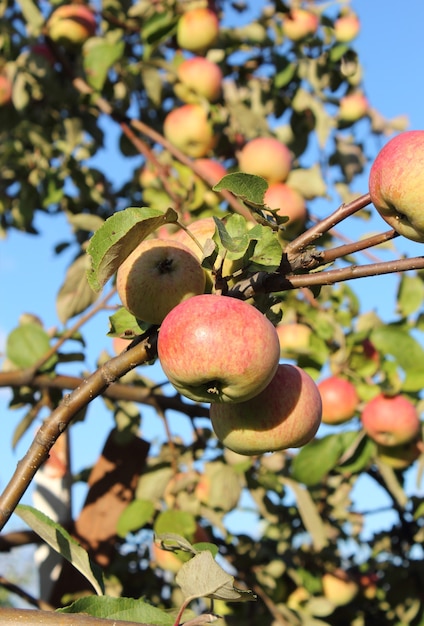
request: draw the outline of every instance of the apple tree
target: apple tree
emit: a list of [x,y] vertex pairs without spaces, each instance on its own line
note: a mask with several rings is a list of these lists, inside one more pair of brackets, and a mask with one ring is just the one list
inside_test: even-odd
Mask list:
[[[0,70],[0,227],[5,238],[13,230],[43,241],[38,218],[63,216],[66,227],[57,231],[55,254],[71,253],[72,260],[57,289],[55,329],[44,328],[41,305],[32,303],[7,336],[0,386],[11,390],[8,419],[16,421],[13,446],[29,431],[36,433],[25,455],[6,478],[0,499],[1,551],[19,553],[23,545],[36,544],[35,567],[41,581],[37,597],[3,576],[1,586],[27,602],[23,610],[1,599],[2,623],[196,625],[205,623],[309,626],[423,625],[423,499],[405,489],[406,475],[414,469],[419,479],[423,460],[422,428],[424,353],[421,344],[424,258],[400,255],[395,246],[398,237],[424,242],[422,207],[424,131],[408,130],[404,116],[386,120],[369,102],[355,43],[361,21],[347,2],[230,2],[226,0],[107,0],[95,4],[2,0]],[[73,424],[89,429],[96,398],[113,420],[113,428],[97,435],[105,440],[102,452],[85,472],[74,473]],[[354,280],[391,273],[398,286],[391,323],[362,308]],[[356,494],[370,485],[386,495],[395,521],[387,530],[364,532],[371,512],[358,506]],[[97,355],[92,369],[85,328],[95,319],[97,333],[110,339],[110,349]],[[71,507],[75,484],[85,484],[85,500],[77,512]],[[144,415],[147,410],[161,421],[165,435],[158,439]],[[22,532],[8,531],[12,514],[22,522]],[[370,179],[359,192],[357,182],[371,166]],[[114,166],[124,161],[124,173],[117,184]],[[116,147],[109,142],[112,132],[120,138]],[[33,504],[20,503],[28,491]]]

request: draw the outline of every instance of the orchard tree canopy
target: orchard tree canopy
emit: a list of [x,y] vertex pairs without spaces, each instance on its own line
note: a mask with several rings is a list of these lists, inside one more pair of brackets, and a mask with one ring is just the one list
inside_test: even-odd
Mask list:
[[[370,102],[354,41],[362,24],[348,2],[301,1],[149,0],[59,3],[34,0],[1,0],[0,69],[0,227],[3,238],[15,229],[44,242],[38,228],[39,216],[66,216],[67,230],[58,229],[54,254],[70,253],[73,259],[57,289],[55,329],[44,328],[42,308],[31,302],[7,337],[0,386],[11,391],[8,420],[16,421],[12,447],[29,431],[37,433],[15,471],[2,468],[0,503],[0,551],[18,553],[22,545],[37,544],[34,569],[40,577],[37,597],[2,576],[0,584],[12,593],[0,607],[1,623],[195,625],[216,621],[222,625],[289,626],[415,626],[424,625],[423,499],[405,491],[405,474],[414,467],[419,478],[424,460],[422,434],[424,257],[409,258],[395,253],[397,237],[423,242],[424,130],[409,130],[404,115],[388,120]],[[94,400],[100,398],[115,426],[97,434],[106,444],[87,472],[73,474],[72,425],[89,428]],[[361,307],[354,280],[391,273],[399,280],[390,323]],[[388,496],[395,520],[388,530],[363,533],[370,512],[356,507],[354,491],[370,484]],[[98,317],[97,334],[111,338],[112,353],[98,353],[94,371],[89,365],[85,325]],[[159,442],[143,415],[147,406],[162,422],[166,435]],[[78,512],[70,507],[75,484],[85,483],[86,499]],[[356,182],[372,162],[369,184],[358,194]],[[127,161],[124,178],[116,183],[115,159]],[[13,513],[22,521],[22,532],[9,531],[7,524]],[[29,487],[33,487],[33,507],[19,503]],[[381,229],[370,234],[368,223],[376,215]],[[23,598],[30,608],[16,608],[15,597]],[[119,132],[119,146],[111,146],[110,135]]]

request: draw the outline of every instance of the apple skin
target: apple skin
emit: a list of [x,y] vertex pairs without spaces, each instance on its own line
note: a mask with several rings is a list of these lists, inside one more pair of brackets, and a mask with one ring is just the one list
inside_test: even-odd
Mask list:
[[316,14],[304,9],[298,8],[293,8],[285,17],[283,23],[283,33],[286,37],[295,42],[300,41],[313,34],[317,31],[319,24],[319,19]]
[[219,33],[219,21],[215,12],[208,8],[200,7],[186,11],[178,20],[176,37],[178,46],[186,50],[199,54],[205,53],[216,41]]
[[369,103],[365,95],[360,92],[352,92],[342,97],[340,100],[338,116],[340,122],[344,123],[353,123],[366,116],[369,110]]
[[291,323],[280,323],[276,328],[280,344],[280,357],[289,357],[298,354],[303,354],[308,353],[310,346],[310,341],[312,334],[312,329],[305,324],[297,322]]
[[303,446],[315,436],[321,422],[321,399],[316,385],[312,378],[301,368],[288,364],[279,364],[276,374],[266,388],[259,394],[245,402],[233,404],[210,404],[210,416],[213,429],[217,437],[224,446],[237,453],[247,455],[259,455],[264,453]]
[[213,129],[212,125],[208,119],[207,113],[203,107],[197,104],[185,104],[169,112],[165,118],[163,129],[166,139],[173,144],[188,156],[192,158],[198,158],[205,157],[214,146],[216,142],[216,138]]
[[184,245],[173,240],[155,239],[143,240],[118,268],[116,284],[118,294],[124,307],[137,318],[151,324],[160,324],[173,307],[186,299],[204,292],[205,286],[205,276],[204,271],[195,255]]
[[422,190],[424,182],[424,170],[422,166],[424,158],[424,130],[406,131],[394,137],[381,149],[371,167],[369,179],[369,190],[372,202],[383,219],[402,236],[418,242],[424,242],[424,213],[422,205]]
[[420,420],[419,415],[414,405],[406,398],[400,395],[394,396],[387,396],[379,394],[366,403],[361,415],[361,419],[363,427],[368,436],[378,444],[387,447],[392,447],[406,444],[417,439],[420,433]]
[[176,306],[165,318],[159,331],[158,344],[158,356],[164,372],[175,388],[183,395],[197,402],[242,402],[261,392],[273,378],[278,366],[280,350],[277,332],[272,324],[262,313],[246,302],[225,296],[210,294],[202,294],[189,299]]
[[221,180],[227,173],[227,168],[219,162],[213,159],[205,158],[200,158],[195,160],[195,164],[199,167],[201,173],[205,175],[211,183],[215,184]]
[[180,82],[175,86],[175,90],[178,97],[185,102],[189,103],[198,101],[200,96],[211,102],[217,101],[221,95],[223,75],[220,66],[204,57],[197,56],[185,60],[177,67],[177,76]]
[[112,345],[115,355],[118,355],[124,351],[130,344],[131,340],[126,339],[122,337],[114,337],[112,340]]
[[334,25],[334,33],[336,41],[342,43],[346,43],[350,42],[357,37],[359,33],[361,24],[359,18],[355,13],[350,12],[344,15],[341,15],[335,20]]
[[346,605],[354,599],[358,593],[359,587],[355,580],[352,579],[349,575],[341,571],[336,574],[326,572],[322,577],[323,594],[333,605],[338,606]]
[[287,146],[274,137],[258,137],[247,142],[238,155],[238,162],[240,171],[250,174],[261,176],[266,179],[269,184],[285,181],[291,169],[292,163],[292,156],[290,151]]
[[354,385],[349,381],[339,376],[334,375],[327,378],[318,383],[318,387],[322,400],[322,423],[335,425],[347,422],[354,416],[359,402],[359,398]]
[[4,106],[10,104],[12,100],[12,84],[8,77],[4,74],[0,74],[0,106]]
[[96,18],[94,13],[87,7],[83,5],[71,4],[66,4],[55,9],[49,18],[46,27],[48,36],[55,42],[66,46],[80,46],[88,39],[94,35],[96,30]]
[[414,440],[405,444],[389,447],[377,445],[377,458],[381,460],[385,464],[396,470],[404,470],[411,466],[418,458],[422,452],[422,443]]
[[270,184],[264,195],[264,202],[269,208],[278,210],[278,215],[289,217],[289,221],[284,224],[283,237],[285,233],[291,235],[298,234],[304,227],[307,217],[307,210],[305,200],[301,194],[283,182]]

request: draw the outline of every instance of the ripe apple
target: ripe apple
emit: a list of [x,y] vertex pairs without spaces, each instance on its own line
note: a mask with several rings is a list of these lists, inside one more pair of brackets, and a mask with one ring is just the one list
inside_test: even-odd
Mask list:
[[386,396],[381,393],[366,403],[361,415],[361,419],[363,427],[368,436],[375,441],[379,445],[392,447],[408,443],[417,439],[420,433],[420,418],[415,406],[406,398],[400,395],[392,396]]
[[369,179],[369,190],[373,204],[386,222],[401,235],[415,241],[424,242],[424,213],[422,209],[422,189],[424,178],[422,165],[424,158],[424,130],[403,132],[391,139],[379,152],[371,167]]
[[402,470],[407,468],[415,462],[422,452],[422,443],[415,440],[413,441],[390,447],[377,445],[377,458],[381,460],[382,462],[396,470]]
[[348,380],[339,376],[334,375],[327,378],[318,383],[318,387],[322,400],[322,422],[328,424],[341,424],[351,419],[355,414],[359,399],[355,386]]
[[369,102],[363,93],[359,92],[353,92],[344,96],[340,99],[338,117],[342,123],[353,123],[366,116],[369,110]]
[[205,53],[216,41],[219,33],[219,21],[215,12],[208,8],[203,7],[199,7],[186,11],[178,20],[176,37],[178,46],[186,50],[199,54]]
[[269,208],[278,210],[278,215],[289,217],[289,221],[284,224],[285,232],[290,235],[298,234],[304,227],[307,217],[307,212],[305,200],[301,194],[295,189],[281,182],[269,185],[264,195],[264,202]]
[[212,426],[217,437],[224,446],[240,454],[257,455],[268,452],[303,446],[313,438],[319,427],[321,420],[321,398],[315,382],[305,371],[294,365],[280,364],[272,380],[261,393],[244,402],[229,404],[210,404],[210,415]]
[[112,345],[114,353],[117,355],[124,351],[130,344],[130,340],[126,339],[122,337],[114,337],[112,340]]
[[292,163],[292,156],[290,151],[287,146],[274,137],[259,137],[248,141],[238,154],[238,159],[239,169],[243,172],[260,176],[266,179],[269,184],[285,181],[290,171]]
[[152,324],[160,324],[171,309],[184,300],[204,292],[205,284],[205,276],[204,271],[195,255],[184,245],[173,240],[155,239],[143,240],[120,266],[117,273],[116,285],[118,294],[124,307],[139,319]]
[[178,67],[177,72],[177,76],[180,82],[175,87],[176,92],[178,97],[185,102],[189,103],[199,101],[199,96],[211,102],[218,100],[221,94],[223,76],[220,67],[215,63],[203,57],[197,56],[184,60]]
[[195,163],[200,170],[200,172],[206,176],[211,183],[215,184],[224,177],[227,173],[226,167],[219,162],[213,159],[205,158],[200,158],[195,160]]
[[94,13],[86,6],[79,4],[68,4],[60,6],[52,12],[48,20],[46,26],[47,33],[51,40],[65,46],[81,46],[86,40],[94,35],[96,30],[96,18]]
[[12,101],[12,84],[9,78],[5,74],[0,74],[0,106],[4,106],[8,104]]
[[359,587],[356,581],[351,578],[348,574],[340,570],[335,574],[327,572],[322,576],[323,595],[335,606],[342,606],[347,604],[355,598],[359,590]]
[[275,374],[279,360],[279,344],[277,332],[271,322],[253,306],[243,301],[230,297],[211,294],[203,294],[188,299],[177,306],[166,316],[159,331],[158,346],[158,356],[165,374],[177,390],[185,396],[199,402],[241,402],[255,396],[266,387]]
[[312,334],[312,329],[305,324],[297,322],[291,323],[279,323],[276,328],[280,344],[280,357],[289,357],[298,354],[304,354],[308,352],[310,348],[310,341]]
[[355,39],[358,34],[360,30],[360,21],[357,15],[353,12],[349,12],[341,15],[334,21],[334,33],[336,41],[343,43],[347,43]]
[[317,31],[319,24],[319,19],[317,15],[305,9],[295,8],[285,15],[282,26],[284,35],[293,41],[298,42],[313,34]]
[[213,128],[206,111],[200,104],[186,104],[175,109],[168,113],[165,119],[163,127],[165,138],[187,155],[193,158],[200,158],[206,156],[209,151],[214,147],[216,140]]

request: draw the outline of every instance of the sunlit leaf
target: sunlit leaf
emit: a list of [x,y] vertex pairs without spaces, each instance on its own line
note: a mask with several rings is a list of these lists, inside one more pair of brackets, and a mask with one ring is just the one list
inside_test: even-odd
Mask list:
[[83,63],[88,83],[96,90],[100,91],[103,87],[110,68],[122,57],[125,46],[125,42],[121,38],[117,41],[109,41],[103,37],[90,37],[84,45],[83,50]]
[[136,499],[129,503],[120,516],[117,525],[117,535],[125,539],[128,533],[137,531],[144,527],[153,517],[155,506],[153,502],[149,500],[142,500]]
[[105,618],[111,620],[111,626],[115,620],[136,622],[142,624],[150,624],[153,626],[172,626],[174,622],[173,617],[164,611],[141,599],[125,598],[115,598],[108,596],[99,597],[93,596],[82,598],[77,600],[69,606],[59,609],[58,613],[76,613],[85,614],[99,618]]
[[70,319],[84,311],[96,301],[99,294],[93,291],[87,281],[87,272],[90,267],[90,261],[87,255],[82,255],[75,260],[67,270],[64,282],[59,291],[56,300],[56,309],[59,320],[64,324]]
[[[39,325],[35,323],[27,323],[19,326],[10,332],[7,338],[6,347],[6,353],[8,358],[17,366],[24,369],[35,365],[47,353],[50,348],[50,338],[44,329]],[[57,355],[53,355],[42,367],[41,370],[49,370],[57,361]]]
[[235,195],[245,201],[249,204],[260,207],[263,205],[264,195],[268,187],[266,180],[258,176],[245,173],[236,173],[226,174],[212,189],[216,191],[226,190],[230,191]]

